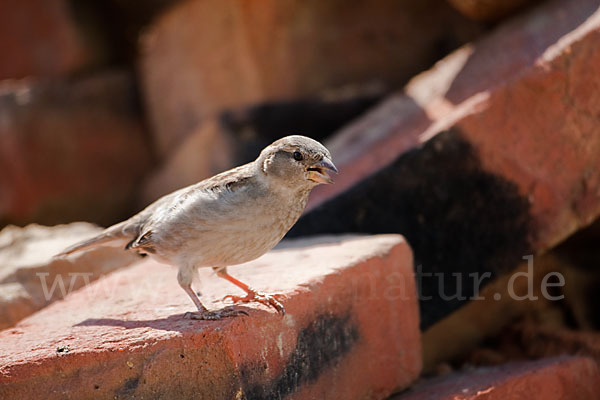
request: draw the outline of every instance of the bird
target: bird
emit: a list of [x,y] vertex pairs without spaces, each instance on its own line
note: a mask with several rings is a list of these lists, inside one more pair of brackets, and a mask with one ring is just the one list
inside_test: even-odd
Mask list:
[[317,185],[334,183],[329,172],[338,173],[328,149],[317,141],[305,136],[291,135],[279,139],[263,149],[255,160],[165,195],[128,219],[107,228],[91,239],[80,242],[59,253],[56,257],[65,257],[73,253],[101,246],[115,246],[149,256],[160,262],[176,266],[178,283],[196,306],[197,311],[184,313],[184,317],[201,320],[216,320],[248,313],[230,306],[217,310],[208,310],[191,287],[199,268],[212,268],[216,274],[242,289],[246,296],[224,296],[237,304],[255,301],[274,308],[282,315],[286,313],[279,296],[258,291],[228,274],[227,267],[247,262],[259,257],[275,247],[299,218],[304,210],[310,193]]

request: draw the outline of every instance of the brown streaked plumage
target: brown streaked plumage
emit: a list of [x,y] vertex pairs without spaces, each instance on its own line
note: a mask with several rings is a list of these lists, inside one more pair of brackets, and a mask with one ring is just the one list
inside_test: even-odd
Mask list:
[[65,256],[74,252],[98,246],[123,246],[125,250],[147,253],[159,261],[178,266],[178,282],[198,308],[197,312],[186,314],[195,319],[218,319],[225,316],[237,315],[245,312],[229,308],[218,311],[209,311],[204,307],[190,286],[198,267],[212,267],[222,277],[246,291],[247,295],[242,298],[230,296],[234,301],[258,301],[272,306],[283,313],[283,307],[275,297],[253,290],[227,273],[226,267],[255,259],[273,248],[294,224],[303,212],[311,190],[320,183],[333,183],[326,171],[337,172],[328,150],[319,143],[307,137],[295,135],[280,139],[264,149],[256,160],[250,163],[230,170],[162,197],[131,218],[108,228],[99,235],[65,250],[58,256]]

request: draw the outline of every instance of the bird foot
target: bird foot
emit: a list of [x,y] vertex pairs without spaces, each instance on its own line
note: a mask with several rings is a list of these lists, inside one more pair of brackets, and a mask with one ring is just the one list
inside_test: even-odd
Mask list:
[[232,307],[228,307],[223,309],[215,311],[208,311],[208,310],[192,312],[186,312],[183,317],[195,320],[219,320],[225,317],[233,317],[241,315],[249,316],[247,312],[243,310],[235,309]]
[[268,294],[258,291],[250,290],[247,295],[242,297],[240,296],[229,295],[224,297],[223,300],[230,300],[237,304],[238,303],[246,303],[255,301],[274,308],[283,315],[285,315],[285,308],[279,300],[283,298],[283,295],[275,294]]

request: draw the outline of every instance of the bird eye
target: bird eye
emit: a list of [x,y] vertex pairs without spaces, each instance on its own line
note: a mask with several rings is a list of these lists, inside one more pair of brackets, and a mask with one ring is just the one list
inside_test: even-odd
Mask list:
[[300,161],[303,160],[303,156],[300,152],[296,151],[293,153],[293,157],[296,161]]

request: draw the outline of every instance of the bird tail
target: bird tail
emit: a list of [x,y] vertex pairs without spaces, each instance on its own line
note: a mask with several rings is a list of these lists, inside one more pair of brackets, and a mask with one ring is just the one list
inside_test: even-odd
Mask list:
[[106,229],[98,235],[89,239],[82,241],[71,246],[56,255],[55,258],[64,257],[73,253],[101,246],[123,246],[123,249],[130,240],[132,235],[127,235],[125,227],[122,222]]

